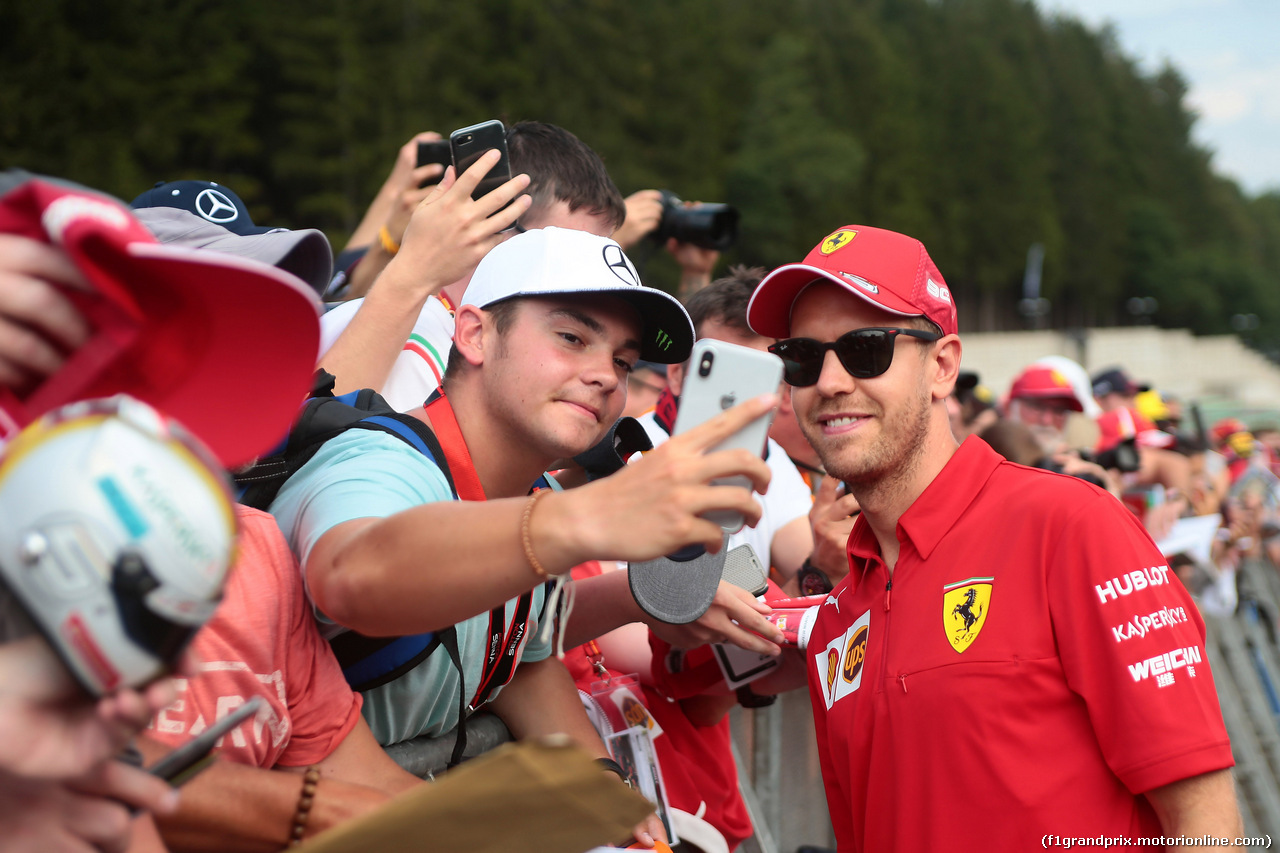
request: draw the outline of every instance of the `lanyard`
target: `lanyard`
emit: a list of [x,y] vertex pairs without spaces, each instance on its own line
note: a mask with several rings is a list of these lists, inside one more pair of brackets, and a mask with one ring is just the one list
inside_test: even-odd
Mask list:
[[446,457],[445,462],[453,479],[459,499],[466,501],[484,501],[486,498],[472,459],[451,406],[447,400],[442,389],[438,389],[425,403],[425,410]]
[[480,682],[469,706],[469,711],[479,707],[490,699],[493,692],[510,681],[516,667],[519,651],[526,637],[532,601],[531,592],[520,596],[510,630],[506,629],[505,606],[496,608],[490,613],[489,640],[486,658]]
[[654,412],[655,421],[668,435],[672,434],[678,408],[678,398],[667,388],[661,393],[655,403]]
[[[533,592],[528,592],[519,597],[510,630],[506,629],[506,604],[495,607],[489,614],[489,638],[481,677],[468,709],[473,710],[487,702],[496,690],[508,683],[514,674],[520,651],[528,633]],[[442,448],[459,497],[463,500],[482,501],[486,498],[454,413],[441,388],[425,403],[425,410]]]
[[598,677],[602,678],[606,682],[611,681],[609,673],[603,662],[604,658],[603,654],[595,640],[591,640],[582,647],[586,652],[586,656],[590,664]]
[[[658,426],[670,436],[673,432],[679,404],[679,398],[671,392],[669,388],[661,393],[655,403],[654,410],[654,419]],[[769,446],[767,441],[762,458],[768,460]]]

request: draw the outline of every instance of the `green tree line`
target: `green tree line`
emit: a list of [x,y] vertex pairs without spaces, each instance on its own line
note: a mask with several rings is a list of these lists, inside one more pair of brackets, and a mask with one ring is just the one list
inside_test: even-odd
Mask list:
[[[1254,344],[1280,354],[1280,193],[1251,197],[1211,170],[1209,153],[1193,144],[1185,83],[1173,67],[1147,74],[1120,50],[1112,33],[1044,13],[1028,0],[548,0],[274,0],[265,4],[236,0],[0,0],[0,164],[64,176],[129,199],[156,181],[193,177],[225,182],[246,199],[259,223],[324,229],[339,247],[384,177],[399,146],[420,129],[448,130],[488,118],[545,120],[569,128],[602,154],[622,191],[668,187],[684,198],[731,202],[742,212],[742,239],[724,260],[772,266],[797,259],[830,230],[852,222],[887,227],[921,237],[958,297],[962,329],[1019,328],[1017,305],[1029,245],[1044,246],[1044,289],[1056,327],[1131,323],[1125,306],[1132,296],[1158,299],[1157,323],[1208,333],[1228,331],[1235,315],[1257,315]],[[647,260],[646,276],[662,286],[674,283],[674,268],[659,251]]]

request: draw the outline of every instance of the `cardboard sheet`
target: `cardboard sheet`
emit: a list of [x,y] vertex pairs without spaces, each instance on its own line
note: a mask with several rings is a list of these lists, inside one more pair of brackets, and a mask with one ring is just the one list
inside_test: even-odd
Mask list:
[[[464,764],[440,778],[397,797],[382,808],[322,834],[297,848],[306,853],[397,853],[428,850],[434,853],[510,853],[514,850],[535,848],[541,853],[580,853],[596,846],[625,842],[634,826],[654,810],[652,805],[594,762],[588,754],[561,738],[506,745]],[[316,796],[323,798],[323,781]]]

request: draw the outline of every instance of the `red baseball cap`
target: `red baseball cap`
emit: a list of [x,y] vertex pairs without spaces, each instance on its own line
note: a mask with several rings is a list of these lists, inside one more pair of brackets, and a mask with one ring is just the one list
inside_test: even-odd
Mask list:
[[1015,378],[1008,395],[1008,400],[1025,399],[1060,399],[1067,402],[1073,411],[1083,412],[1084,408],[1069,380],[1054,368],[1042,365],[1031,365]]
[[121,201],[74,184],[14,170],[0,175],[0,231],[61,246],[91,285],[93,291],[63,290],[93,329],[88,341],[69,355],[60,370],[23,396],[0,387],[0,440],[8,438],[42,414],[68,402],[123,393],[142,400],[182,423],[206,444],[223,465],[236,468],[275,446],[286,434],[311,386],[319,339],[319,303],[299,278],[265,264],[214,252],[160,245]]
[[1149,447],[1166,448],[1171,446],[1176,439],[1173,435],[1158,429],[1155,424],[1134,410],[1126,408],[1120,408],[1102,414],[1097,420],[1099,431],[1099,437],[1095,447],[1095,452],[1101,453],[1114,447],[1125,439],[1135,438],[1138,445]]
[[1237,433],[1250,431],[1248,428],[1239,418],[1229,417],[1222,419],[1215,423],[1211,429],[1211,436],[1217,446],[1225,443],[1228,438]]
[[795,300],[806,287],[819,280],[831,281],[879,308],[901,316],[923,317],[937,324],[946,335],[958,333],[956,310],[950,290],[920,241],[897,232],[857,225],[847,225],[832,233],[811,250],[802,263],[785,265],[768,274],[757,287],[748,306],[747,319],[753,331],[766,337],[783,338],[790,335],[790,317]]

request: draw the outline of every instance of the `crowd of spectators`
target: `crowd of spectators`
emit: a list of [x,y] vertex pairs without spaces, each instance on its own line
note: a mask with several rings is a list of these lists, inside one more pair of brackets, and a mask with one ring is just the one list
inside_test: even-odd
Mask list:
[[[753,833],[730,746],[729,709],[767,705],[777,693],[805,685],[805,660],[766,619],[768,601],[830,592],[850,571],[845,546],[860,510],[846,486],[829,476],[795,420],[788,386],[681,437],[671,434],[695,335],[765,351],[773,342],[747,325],[747,305],[766,271],[736,267],[713,281],[718,252],[671,238],[664,245],[682,268],[679,299],[645,288],[624,252],[658,229],[663,201],[656,189],[622,197],[597,154],[563,128],[530,121],[508,129],[512,178],[478,199],[472,193],[498,156],[485,156],[464,173],[414,161],[422,133],[402,148],[382,189],[336,262],[322,234],[258,226],[232,188],[195,180],[161,184],[112,209],[175,251],[221,254],[227,264],[269,265],[315,292],[311,337],[280,332],[280,349],[312,349],[339,394],[370,388],[440,441],[428,452],[386,428],[336,432],[299,464],[267,505],[235,508],[239,544],[219,608],[195,638],[183,668],[146,688],[90,699],[44,640],[27,634],[0,647],[0,833],[15,850],[275,850],[354,818],[423,783],[392,762],[382,748],[419,737],[453,737],[460,757],[468,718],[484,709],[500,717],[516,739],[564,733],[601,761],[602,774],[635,777],[600,704],[614,702],[651,747],[662,789],[657,813],[634,829],[641,847],[678,837],[686,849],[728,853]],[[1093,374],[1063,358],[1028,365],[1003,396],[963,373],[947,406],[956,439],[976,435],[1009,460],[1082,478],[1109,491],[1136,514],[1206,613],[1235,610],[1243,565],[1280,566],[1280,428],[1229,419],[1202,425],[1191,403],[1140,385],[1118,366]],[[0,219],[0,381],[9,400],[71,402],[40,397],[105,321],[86,304],[100,278],[76,266],[46,216],[44,233],[19,233]],[[640,608],[629,591],[628,567],[696,544],[715,552],[747,544],[767,568],[769,589],[761,597],[721,580],[706,613],[687,625],[669,625]],[[129,746],[149,764],[257,695],[263,710],[222,739],[216,764],[175,792],[155,778],[116,759]],[[649,447],[607,478],[574,463],[622,416],[637,417]],[[707,451],[718,439],[771,408],[777,411],[763,459]],[[721,652],[730,645],[759,657],[759,674],[744,685],[727,683]],[[726,537],[700,514],[717,507],[741,510],[752,524]],[[148,386],[131,375],[158,366],[124,362],[115,389],[147,397]],[[709,485],[728,473],[748,476],[761,494]],[[259,403],[246,398],[236,417],[254,419]],[[0,628],[21,623],[11,600]],[[6,193],[34,178],[10,172]],[[198,412],[185,425],[208,440]],[[253,450],[267,457],[284,434]]]
[[[1275,537],[1280,533],[1280,459],[1271,443],[1278,431],[1264,419],[1251,429],[1237,416],[1207,422],[1195,406],[1132,378],[1122,366],[1108,367],[1089,376],[1081,366],[1062,357],[1049,357],[1022,370],[1002,397],[980,383],[978,373],[964,374],[949,405],[956,436],[977,435],[1011,461],[1081,477],[1110,491],[1130,508],[1161,547],[1204,612],[1228,616],[1237,609],[1240,586],[1249,587],[1240,573],[1247,564],[1255,571],[1276,571],[1280,554]],[[1210,520],[1196,524],[1181,523],[1194,518]]]

